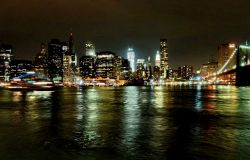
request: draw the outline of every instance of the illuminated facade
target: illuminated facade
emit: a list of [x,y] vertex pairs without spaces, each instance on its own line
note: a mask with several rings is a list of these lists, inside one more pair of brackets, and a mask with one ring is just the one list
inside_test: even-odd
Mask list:
[[69,47],[66,42],[61,42],[62,51],[63,57],[63,82],[64,84],[69,85],[74,82],[74,76],[73,67],[75,67],[75,63],[72,61],[72,57],[74,57],[70,54],[69,49]]
[[0,44],[0,81],[9,81],[10,79],[10,72],[11,70],[10,63],[13,59],[13,50],[11,45],[2,44],[1,46]]
[[33,70],[33,68],[32,61],[26,60],[12,60],[10,64],[11,70],[10,75],[11,79],[25,74],[28,72]]
[[133,49],[134,48],[128,48],[127,54],[127,58],[130,64],[130,66],[133,73],[135,70],[135,53]]
[[137,71],[137,75],[140,79],[141,78],[145,77],[146,73],[145,72],[146,70],[145,59],[137,59],[136,68],[137,68],[136,73]]
[[115,56],[114,59],[114,72],[115,78],[119,80],[121,77],[121,71],[122,61],[122,57],[120,56]]
[[41,49],[39,53],[36,55],[35,60],[33,65],[34,69],[35,72],[38,78],[47,78],[48,76],[48,58],[47,51],[46,47],[44,43],[41,44]]
[[160,64],[161,74],[162,78],[166,78],[167,76],[167,71],[169,67],[168,60],[168,50],[167,39],[160,39]]
[[95,58],[91,56],[82,56],[80,59],[79,64],[80,70],[80,74],[82,78],[94,78],[95,76]]
[[189,80],[193,75],[193,67],[191,66],[186,65],[178,68],[178,77],[181,79],[185,80]]
[[149,79],[153,78],[152,77],[152,67],[150,55],[147,60],[146,69],[146,77]]
[[86,56],[88,56],[95,57],[96,55],[95,47],[93,43],[89,41],[85,43],[85,52]]
[[161,58],[160,53],[161,52],[157,51],[155,59],[155,66],[160,67],[161,63]]
[[68,53],[71,57],[71,61],[72,69],[75,68],[76,68],[77,64],[77,57],[75,51],[73,38],[73,34],[71,32],[70,34],[68,46]]
[[50,79],[55,82],[59,83],[63,82],[63,55],[62,46],[59,40],[57,39],[52,39],[48,45],[48,74]]
[[98,53],[97,52],[96,66],[95,64],[96,68],[96,75],[97,77],[108,78],[113,78],[115,77],[114,70],[114,63],[115,53],[113,52],[107,51],[103,51]]

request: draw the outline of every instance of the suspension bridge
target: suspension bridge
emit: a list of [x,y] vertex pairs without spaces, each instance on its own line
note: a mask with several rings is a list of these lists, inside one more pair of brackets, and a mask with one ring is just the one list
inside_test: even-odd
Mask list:
[[210,77],[215,83],[220,84],[234,84],[238,86],[250,86],[250,46],[246,45],[238,45],[240,46],[236,47],[232,53],[222,66]]

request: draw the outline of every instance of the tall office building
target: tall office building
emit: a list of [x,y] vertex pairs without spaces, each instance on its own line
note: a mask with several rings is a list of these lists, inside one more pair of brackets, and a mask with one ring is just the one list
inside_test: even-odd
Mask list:
[[146,69],[145,64],[145,59],[137,59],[136,68],[137,68],[136,72],[137,70],[137,76],[140,78],[144,78],[146,73],[145,74]]
[[152,78],[152,67],[150,55],[147,60],[146,69],[146,77],[150,79]]
[[66,42],[61,42],[60,45],[61,43],[63,58],[63,83],[66,85],[71,85],[74,81],[74,73],[73,69],[75,66],[76,68],[75,63],[73,63],[72,58],[74,58],[74,55],[73,57],[71,53],[70,55],[69,46]]
[[169,67],[168,60],[168,50],[167,39],[160,39],[160,57],[161,61],[160,63],[161,75],[163,78],[167,78],[167,71]]
[[46,47],[44,43],[42,43],[41,46],[40,52],[36,55],[35,60],[33,65],[34,69],[34,71],[35,71],[38,78],[47,78],[48,76],[48,58],[47,51]]
[[131,70],[130,68],[128,59],[124,59],[122,58],[121,72],[121,76],[120,79],[127,80],[130,78]]
[[13,59],[13,49],[11,45],[3,44],[1,45],[0,46],[0,81],[9,81],[10,79],[10,69],[11,71],[10,63]]
[[91,78],[95,77],[95,58],[91,56],[82,56],[80,59],[79,64],[80,70],[80,74],[82,78]]
[[88,56],[95,57],[96,55],[95,47],[93,43],[89,41],[85,43],[85,52],[86,56]]
[[192,66],[184,65],[186,66],[179,67],[178,70],[178,77],[184,80],[189,80],[193,75],[193,67]]
[[49,78],[53,81],[58,83],[63,82],[63,56],[62,45],[58,39],[53,39],[49,42],[48,47],[48,72]]
[[132,70],[133,73],[135,70],[135,53],[133,49],[134,48],[128,48],[127,54],[127,58],[130,64],[130,66]]
[[96,73],[97,77],[108,78],[113,78],[115,77],[114,70],[115,68],[114,63],[114,59],[116,54],[113,52],[107,51],[103,51],[98,53],[97,52],[96,66]]
[[[225,43],[227,44],[223,44],[219,45],[218,50],[218,69],[220,69],[225,63],[229,58],[230,56],[236,48],[236,44],[234,43]],[[236,64],[236,60],[230,64],[229,65],[228,67],[233,67],[234,64]]]
[[76,55],[74,46],[73,33],[70,33],[69,41],[68,46],[68,52],[71,57],[71,63],[73,68],[76,68],[77,64],[77,56]]
[[121,71],[122,61],[122,57],[120,56],[115,56],[114,59],[114,74],[115,78],[119,80],[121,76]]
[[160,67],[161,63],[161,56],[159,51],[156,52],[155,62],[155,66]]

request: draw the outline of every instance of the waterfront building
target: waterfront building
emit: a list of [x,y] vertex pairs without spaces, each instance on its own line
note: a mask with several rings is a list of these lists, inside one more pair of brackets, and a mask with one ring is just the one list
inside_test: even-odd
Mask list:
[[128,60],[129,59],[124,59],[122,58],[121,72],[121,76],[120,79],[127,80],[129,79],[131,75],[131,71],[130,64]]
[[[234,43],[227,43],[219,45],[218,50],[218,68],[221,68],[229,58],[230,56],[236,48],[236,44]],[[228,67],[231,68],[236,64],[236,60],[234,61],[232,61],[231,64],[230,63]]]
[[48,56],[46,47],[44,43],[43,44],[42,42],[40,51],[35,57],[35,58],[33,66],[35,72],[37,77],[40,78],[48,78]]
[[120,56],[115,56],[114,59],[114,72],[115,78],[119,80],[121,77],[121,73],[122,61],[122,57]]
[[144,78],[146,74],[145,72],[146,70],[145,63],[145,59],[137,59],[136,67],[137,71],[136,69],[137,77],[141,78]]
[[128,48],[127,53],[127,58],[130,64],[130,66],[133,73],[135,70],[135,53],[133,49],[134,48]]
[[192,77],[193,73],[193,67],[191,66],[185,65],[183,66],[178,68],[178,77],[183,80],[188,80]]
[[95,57],[91,56],[87,56],[85,55],[81,57],[79,61],[80,75],[83,78],[89,78],[93,77],[91,78],[95,77],[96,73],[95,75]]
[[11,70],[10,75],[10,79],[12,79],[19,76],[26,74],[28,72],[33,70],[33,68],[32,61],[28,60],[12,60],[10,63]]
[[114,72],[114,59],[116,54],[114,52],[108,51],[103,51],[98,53],[97,52],[96,66],[95,64],[96,68],[96,75],[97,77],[108,78],[113,78],[115,77]]
[[181,77],[178,76],[178,70],[174,69],[169,69],[168,72],[168,76],[170,80],[176,80]]
[[160,39],[160,61],[161,77],[163,78],[167,78],[167,71],[169,67],[168,60],[168,48],[167,39]]
[[57,83],[59,83],[63,82],[63,55],[62,46],[61,42],[57,39],[53,39],[49,42],[48,47],[48,72],[49,78],[53,81]]
[[10,64],[13,59],[13,49],[11,45],[5,44],[1,44],[0,47],[0,81],[5,81],[5,82],[10,80],[10,73],[11,69]]

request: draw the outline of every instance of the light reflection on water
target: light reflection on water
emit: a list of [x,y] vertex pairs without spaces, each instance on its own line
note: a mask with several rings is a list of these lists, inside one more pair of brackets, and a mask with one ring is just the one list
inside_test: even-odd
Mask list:
[[94,158],[101,159],[178,159],[182,158],[199,159],[249,159],[250,155],[248,151],[250,147],[250,87],[237,88],[233,86],[169,86],[165,87],[161,86],[149,87],[123,87],[115,88],[111,87],[75,88],[65,88],[51,92],[46,91],[38,92],[23,92],[0,90],[0,154],[3,159],[88,159]]

